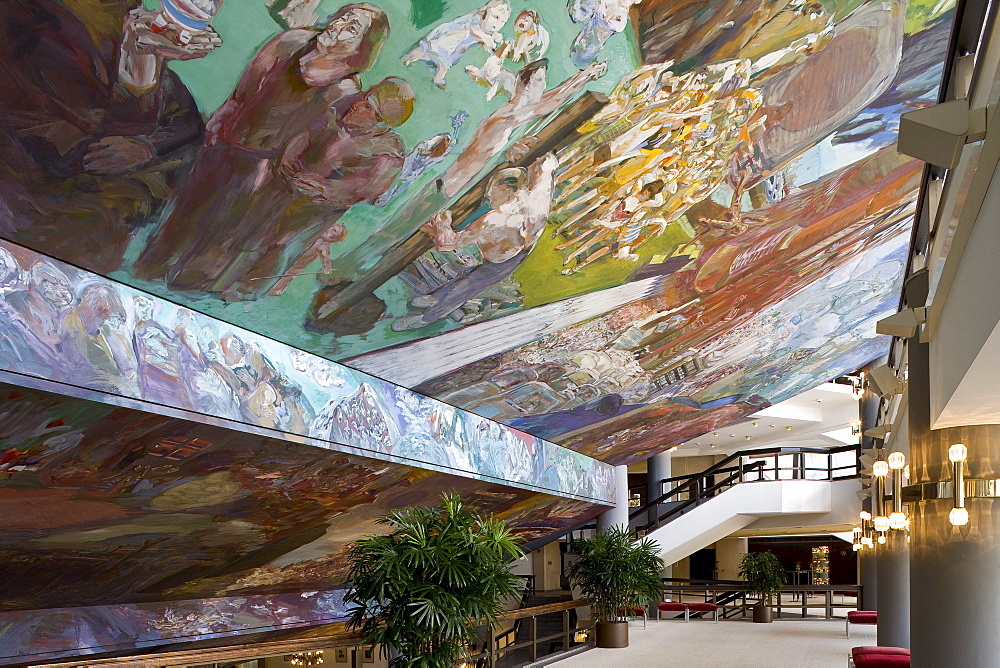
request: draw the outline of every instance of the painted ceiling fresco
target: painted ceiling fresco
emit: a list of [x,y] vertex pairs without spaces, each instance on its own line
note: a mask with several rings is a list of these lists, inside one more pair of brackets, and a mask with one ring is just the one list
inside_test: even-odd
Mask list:
[[4,582],[0,611],[264,595],[325,590],[341,583],[346,567],[344,548],[353,540],[379,531],[375,519],[393,509],[437,500],[442,490],[454,489],[471,505],[511,521],[515,533],[528,541],[591,519],[604,506],[372,459],[0,383],[0,518],[0,581]]
[[55,387],[72,395],[209,422],[301,442],[305,436],[313,445],[599,502],[614,499],[611,467],[581,454],[416,393],[197,313],[10,243],[0,242],[0,378],[4,369],[15,382],[38,385],[32,378],[47,379],[40,388]]
[[343,600],[343,590],[295,593],[133,604],[103,605],[30,611],[0,612],[0,665],[15,665],[85,655],[116,655],[184,646],[239,635],[239,642],[245,644],[321,634],[334,645],[339,640],[346,645],[357,644],[357,636],[338,620],[346,619],[347,604]]
[[613,463],[630,462],[750,413],[867,362],[885,349],[872,323],[894,306],[921,164],[899,157],[894,146],[899,114],[934,102],[951,25],[952,2],[920,0],[716,1],[700,0],[386,0],[346,5],[337,0],[69,1],[25,0],[0,7],[8,40],[0,46],[1,200],[3,237],[305,350],[343,362]]

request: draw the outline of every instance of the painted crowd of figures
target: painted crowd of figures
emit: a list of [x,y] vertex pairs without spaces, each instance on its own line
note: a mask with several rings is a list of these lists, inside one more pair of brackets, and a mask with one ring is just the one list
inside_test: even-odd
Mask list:
[[12,244],[0,243],[0,369],[112,394],[317,439],[333,444],[407,458],[424,466],[544,488],[549,486],[566,494],[606,498],[611,486],[609,468],[604,464],[529,435],[312,355],[227,326],[203,315],[46,258]]

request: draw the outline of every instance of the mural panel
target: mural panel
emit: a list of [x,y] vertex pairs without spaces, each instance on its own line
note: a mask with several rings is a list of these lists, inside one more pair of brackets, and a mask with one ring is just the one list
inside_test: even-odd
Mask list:
[[142,400],[144,410],[182,409],[185,415],[221,424],[248,425],[290,435],[297,443],[307,437],[317,445],[465,475],[602,502],[614,498],[610,466],[543,440],[245,330],[226,325],[200,314],[6,242],[0,244],[0,369],[58,382],[63,390],[120,404],[122,398]]
[[322,591],[342,583],[346,571],[345,548],[352,540],[385,530],[374,520],[396,508],[437,501],[442,490],[456,490],[468,504],[511,521],[514,533],[529,541],[593,518],[604,506],[382,461],[28,389],[0,384],[0,544],[0,579],[4,584],[0,611]]
[[[0,7],[9,40],[0,47],[2,142],[0,146],[0,235],[329,359],[344,360],[496,419],[615,462],[632,461],[866,362],[885,348],[870,326],[877,309],[888,307],[901,275],[869,265],[898,254],[918,183],[919,164],[898,158],[893,148],[900,113],[934,103],[952,19],[952,3],[923,0],[714,1],[700,0],[453,0],[445,1],[231,0],[200,3],[30,0]],[[767,360],[747,348],[763,331],[784,337]],[[813,322],[787,310],[803,303],[821,315]],[[837,302],[829,281],[863,300]],[[765,328],[767,313],[783,324],[781,333]]]
[[10,612],[0,612],[0,665],[13,665],[85,655],[147,651],[172,644],[197,642],[239,635],[242,643],[310,633],[303,628],[320,625],[330,637],[350,637],[345,625],[336,623],[347,618],[341,590],[267,596],[251,596],[140,604],[127,604]]

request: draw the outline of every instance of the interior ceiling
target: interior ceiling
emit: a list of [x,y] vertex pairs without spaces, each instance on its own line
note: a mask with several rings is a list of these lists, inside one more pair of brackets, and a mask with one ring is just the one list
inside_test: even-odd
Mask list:
[[[612,463],[628,463],[745,417],[873,359],[886,349],[873,323],[895,307],[921,164],[897,155],[894,145],[899,113],[934,102],[951,23],[951,2],[850,0],[721,2],[652,0],[630,7],[628,2],[461,0],[340,8],[338,1],[276,3],[242,0],[198,4],[191,19],[139,9],[137,0],[29,0],[0,7],[8,40],[0,49],[4,141],[0,147],[0,194],[6,211],[0,234],[11,240],[297,347],[349,364]],[[6,271],[5,294],[61,281],[25,267],[26,283]],[[72,288],[67,298],[46,295],[54,322],[86,308]],[[95,326],[117,326],[98,312]]]
[[602,509],[598,505],[187,421],[0,383],[0,441],[8,446],[0,462],[0,516],[0,579],[5,583],[0,611],[301,592],[337,587],[346,572],[345,549],[353,539],[378,532],[377,518],[397,508],[436,500],[442,490],[454,490],[470,505],[509,520],[515,534],[529,540],[587,521]]

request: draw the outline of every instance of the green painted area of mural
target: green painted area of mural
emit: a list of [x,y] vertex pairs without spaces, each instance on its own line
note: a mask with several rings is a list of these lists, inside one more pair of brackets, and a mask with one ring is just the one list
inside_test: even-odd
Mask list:
[[543,235],[533,252],[513,276],[522,283],[525,300],[524,307],[528,308],[625,283],[632,274],[646,265],[655,256],[669,255],[682,245],[691,240],[690,236],[679,223],[669,226],[662,236],[652,240],[637,250],[638,259],[634,261],[595,263],[578,273],[568,276],[561,274],[564,267],[561,261],[564,255],[553,250],[560,240],[552,238],[551,234]]

